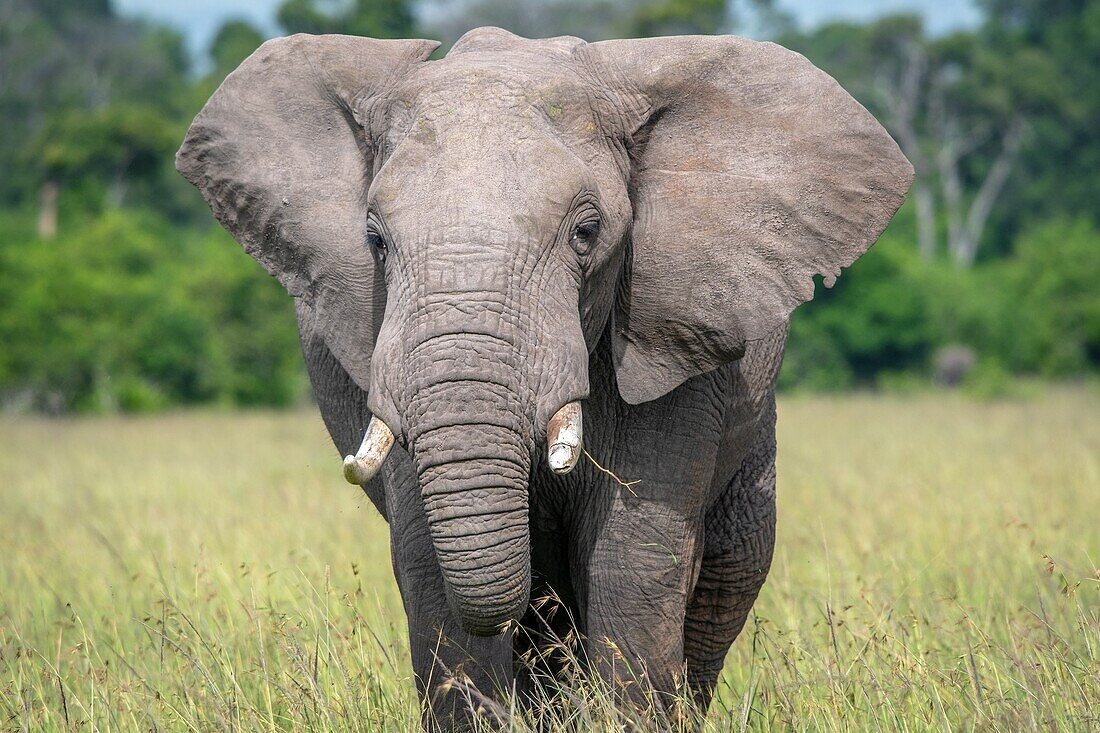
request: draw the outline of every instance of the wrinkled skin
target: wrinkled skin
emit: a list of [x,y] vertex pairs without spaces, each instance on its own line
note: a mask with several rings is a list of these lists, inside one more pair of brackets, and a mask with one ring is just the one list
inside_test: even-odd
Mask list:
[[[469,32],[442,60],[428,61],[434,42],[298,36],[268,42],[228,78],[193,124],[176,162],[226,227],[295,297],[305,359],[322,415],[341,454],[353,453],[372,414],[390,427],[398,442],[365,490],[390,524],[394,569],[408,617],[413,664],[431,725],[460,726],[468,711],[461,694],[437,686],[461,670],[487,696],[528,683],[514,657],[571,617],[580,629],[593,671],[615,682],[638,676],[655,691],[676,693],[686,684],[701,708],[708,706],[724,656],[743,624],[770,566],[775,524],[775,386],[791,309],[812,296],[815,273],[830,281],[873,243],[905,196],[913,171],[883,129],[827,76],[780,47],[729,37],[692,37],[586,44],[570,37],[530,42],[495,28]],[[547,469],[547,422],[564,404],[582,400],[587,457],[565,477]],[[529,601],[550,595],[561,605],[534,613]]]

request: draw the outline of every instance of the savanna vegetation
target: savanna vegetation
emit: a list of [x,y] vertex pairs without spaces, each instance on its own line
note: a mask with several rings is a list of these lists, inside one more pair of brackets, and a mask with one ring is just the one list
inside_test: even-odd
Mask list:
[[[829,290],[796,314],[782,385],[786,389],[835,390],[861,385],[905,390],[937,379],[989,395],[1010,391],[1014,376],[1069,378],[1095,375],[1100,362],[1100,232],[1096,206],[1100,183],[1100,0],[981,0],[984,24],[945,36],[930,36],[915,16],[893,16],[867,24],[837,23],[802,32],[769,0],[436,0],[424,4],[404,0],[285,0],[276,17],[283,32],[343,32],[385,37],[430,36],[451,42],[470,25],[497,24],[531,36],[574,33],[590,38],[736,30],[749,26],[802,52],[834,75],[889,128],[918,170],[913,194],[880,243]],[[224,24],[203,59],[190,58],[177,32],[119,15],[109,0],[1,0],[0,7],[0,397],[4,408],[61,412],[149,411],[177,404],[290,405],[306,395],[290,301],[213,221],[199,197],[173,170],[172,157],[188,123],[221,79],[264,38],[241,20]]]
[[[316,412],[189,412],[155,416],[76,418],[0,418],[0,472],[5,481],[0,522],[0,730],[218,730],[405,731],[415,728],[418,714],[400,598],[389,568],[387,530],[361,491],[341,482],[338,463]],[[1056,389],[1040,400],[976,402],[960,395],[786,396],[779,404],[779,529],[775,562],[749,623],[730,654],[706,730],[1094,730],[1100,727],[1100,532],[1100,392]],[[620,731],[607,690],[578,681],[554,713],[556,722],[575,721],[580,731]],[[610,479],[593,490],[625,490]],[[510,729],[533,731],[520,715]]]

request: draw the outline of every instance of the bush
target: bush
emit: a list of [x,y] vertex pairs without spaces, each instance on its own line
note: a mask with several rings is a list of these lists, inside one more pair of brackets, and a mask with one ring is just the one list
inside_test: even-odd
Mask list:
[[1075,375],[1100,365],[1100,230],[1088,219],[1080,217],[1075,219],[1054,219],[1027,230],[1016,242],[1014,255],[1005,265],[1007,283],[1015,295],[1015,320],[1024,326],[1018,336],[1026,345],[1028,360],[1013,366],[1051,376]]
[[980,363],[967,377],[964,383],[964,387],[967,393],[979,399],[991,399],[1010,396],[1014,393],[1014,381],[1009,373],[997,359],[987,359]]
[[841,389],[857,384],[872,384],[880,373],[888,371],[924,371],[937,342],[927,295],[923,287],[924,267],[897,226],[892,226],[878,243],[839,278],[833,289],[817,286],[815,300],[795,311],[780,387],[797,387]]
[[781,384],[781,388],[842,389],[854,384],[894,385],[902,373],[931,379],[946,348],[971,350],[978,365],[966,383],[972,392],[993,395],[1016,375],[1071,377],[1095,372],[1100,363],[1100,232],[1088,218],[1050,220],[1027,231],[1015,241],[1012,256],[963,269],[948,261],[921,262],[903,231],[904,217],[902,227],[892,226],[879,242],[840,278],[834,291],[819,289],[816,300],[795,312]]
[[[33,235],[33,211],[0,216],[0,363],[0,402],[51,411],[149,411],[177,404],[288,405],[307,393],[290,297],[213,222],[203,229],[185,228],[144,210],[114,209],[93,215],[79,209],[63,212],[60,238],[44,242]],[[780,388],[833,392],[863,385],[891,391],[910,391],[930,386],[946,348],[973,352],[976,366],[963,380],[963,387],[978,396],[997,396],[1011,389],[1016,375],[1071,376],[1095,373],[1100,356],[1100,233],[1088,219],[1051,220],[1026,231],[1016,242],[1011,257],[963,270],[948,262],[927,263],[916,257],[904,215],[869,253],[846,272],[831,291],[820,287],[816,300],[795,312]]]
[[6,345],[0,356],[0,394],[29,396],[32,406],[52,411],[150,410],[170,404],[218,401],[245,404],[287,404],[302,395],[303,381],[290,298],[220,230],[195,234],[177,229],[150,213],[114,210],[72,227],[57,240],[43,241],[25,236],[0,248],[0,341]]

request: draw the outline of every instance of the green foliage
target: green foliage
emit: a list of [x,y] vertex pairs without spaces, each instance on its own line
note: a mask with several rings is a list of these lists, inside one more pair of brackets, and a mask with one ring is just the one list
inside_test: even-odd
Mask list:
[[1025,232],[1017,242],[1015,254],[1005,263],[1007,289],[1018,296],[1010,304],[1016,308],[1009,322],[1024,323],[1025,327],[1016,329],[1016,337],[1024,343],[1023,360],[1008,363],[1014,368],[1034,370],[1047,375],[1062,376],[1079,373],[1100,363],[1100,231],[1090,219],[1080,216],[1073,219],[1060,218],[1036,225]]
[[786,364],[781,379],[781,387],[805,386],[814,389],[843,389],[858,383],[870,384],[881,371],[923,370],[936,343],[935,327],[930,312],[930,304],[922,284],[924,268],[904,235],[899,233],[907,224],[904,216],[891,226],[876,245],[839,278],[833,289],[829,290],[818,284],[815,301],[797,311],[793,317]]
[[214,65],[214,76],[220,79],[225,77],[263,43],[265,39],[261,33],[245,21],[227,21],[218,31],[210,45],[209,54]]
[[[1100,72],[1100,3],[1096,0],[982,0],[981,5],[987,10],[988,20],[981,33],[986,42],[1006,57],[1027,57],[1029,66],[1044,65],[1054,70],[1037,81],[1046,84],[1050,102],[1032,113],[1030,145],[1023,151],[1019,172],[1009,190],[1010,196],[999,212],[1002,228],[1025,229],[1033,223],[1033,213],[1038,209],[1048,216],[1061,215],[1072,217],[1080,213],[1095,215],[1100,182]],[[1013,73],[1026,78],[1036,78],[1019,64]]]
[[73,109],[58,113],[44,125],[40,139],[33,143],[31,151],[47,178],[69,185],[89,184],[84,191],[102,190],[106,198],[93,203],[97,207],[107,202],[116,207],[127,201],[131,190],[147,191],[169,176],[174,152],[178,146],[183,127],[165,111],[147,103],[117,102],[90,111]]
[[[971,348],[977,357],[977,369],[968,383],[972,391],[993,393],[1018,374],[1063,377],[1095,373],[1100,364],[1095,315],[1100,306],[1100,241],[1095,208],[1100,176],[1100,0],[986,0],[987,23],[979,30],[930,39],[916,16],[886,17],[868,24],[838,23],[783,39],[833,75],[893,131],[918,169],[909,203],[878,245],[843,276],[835,293],[827,293],[795,315],[784,385],[844,387],[854,383],[883,385],[904,382],[903,373],[929,376],[933,356],[949,344]],[[921,230],[922,256],[908,256]],[[916,203],[922,191],[928,207],[922,212]],[[946,252],[935,243],[946,237]]]
[[276,15],[280,24],[288,33],[337,33],[385,38],[406,38],[416,36],[412,3],[408,0],[356,0],[338,5],[324,0],[284,0]]
[[0,354],[0,383],[8,400],[22,401],[49,411],[145,410],[169,404],[219,401],[252,404],[288,404],[301,394],[296,338],[289,300],[220,230],[196,233],[175,229],[154,215],[114,210],[75,226],[68,235],[49,241],[28,238],[10,242],[0,249],[0,341],[7,346]]
[[1016,373],[1063,378],[1086,373],[1100,365],[1100,294],[1095,284],[1100,281],[1100,229],[1084,216],[1073,219],[1056,218],[1029,229],[1016,240],[1011,256],[967,271],[946,262],[923,262],[894,233],[904,226],[904,215],[862,259],[840,278],[834,292],[819,293],[817,300],[796,312],[782,385],[827,389],[846,388],[855,382],[878,383],[882,375],[900,371],[927,374],[936,348],[957,343],[971,347],[980,358],[976,378],[990,384]]
[[[153,410],[181,403],[288,404],[302,395],[304,382],[290,299],[216,226],[198,194],[174,171],[173,155],[190,120],[225,76],[263,41],[263,34],[240,20],[226,23],[211,42],[209,74],[191,78],[181,37],[167,30],[118,16],[106,0],[5,0],[0,33],[0,279],[0,401],[53,410]],[[780,39],[832,74],[895,133],[909,73],[921,106],[910,114],[924,184],[940,207],[930,216],[909,202],[879,243],[828,289],[795,313],[781,385],[786,389],[833,390],[867,386],[897,393],[930,387],[938,358],[948,346],[972,353],[973,371],[961,381],[973,395],[1007,394],[1021,374],[1052,379],[1096,375],[1100,368],[1100,235],[1095,206],[1100,180],[1100,0],[982,0],[987,22],[979,29],[930,38],[918,17],[900,15],[865,24],[837,23]],[[439,31],[448,40],[475,24],[496,24],[533,37],[572,32],[587,37],[720,32],[736,23],[742,11],[774,12],[771,0],[516,0],[437,0],[432,4]],[[431,37],[410,0],[284,0],[277,14],[285,32],[349,33],[383,37]],[[940,248],[918,253],[918,232],[956,237],[1005,143],[1007,130],[1019,131],[1023,142],[971,256],[950,260]],[[957,207],[944,205],[953,186]]]
[[642,3],[635,11],[631,24],[632,35],[645,36],[683,34],[709,34],[720,33],[725,30],[728,17],[728,3],[724,0],[658,0],[653,2]]
[[1011,375],[998,360],[988,359],[979,363],[977,367],[968,375],[964,385],[967,393],[976,398],[987,400],[1012,396],[1015,392],[1015,384]]

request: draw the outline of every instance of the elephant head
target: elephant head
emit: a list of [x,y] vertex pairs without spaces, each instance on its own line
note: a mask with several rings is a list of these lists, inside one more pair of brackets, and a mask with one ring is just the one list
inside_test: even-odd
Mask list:
[[177,167],[202,193],[222,224],[312,315],[310,322],[351,379],[366,393],[373,419],[360,454],[346,465],[352,480],[367,482],[395,439],[409,449],[453,611],[469,632],[490,635],[526,609],[530,586],[528,481],[551,424],[554,469],[568,471],[579,444],[579,401],[588,396],[588,357],[604,333],[609,334],[619,394],[631,405],[658,398],[693,376],[740,358],[747,342],[768,335],[813,294],[813,275],[824,274],[827,285],[874,242],[904,198],[913,170],[884,129],[828,76],[781,46],[733,37],[687,37],[586,43],[574,38],[527,40],[495,28],[469,32],[441,60],[428,60],[437,43],[302,35],[268,41],[229,76],[198,115],[177,157]]

